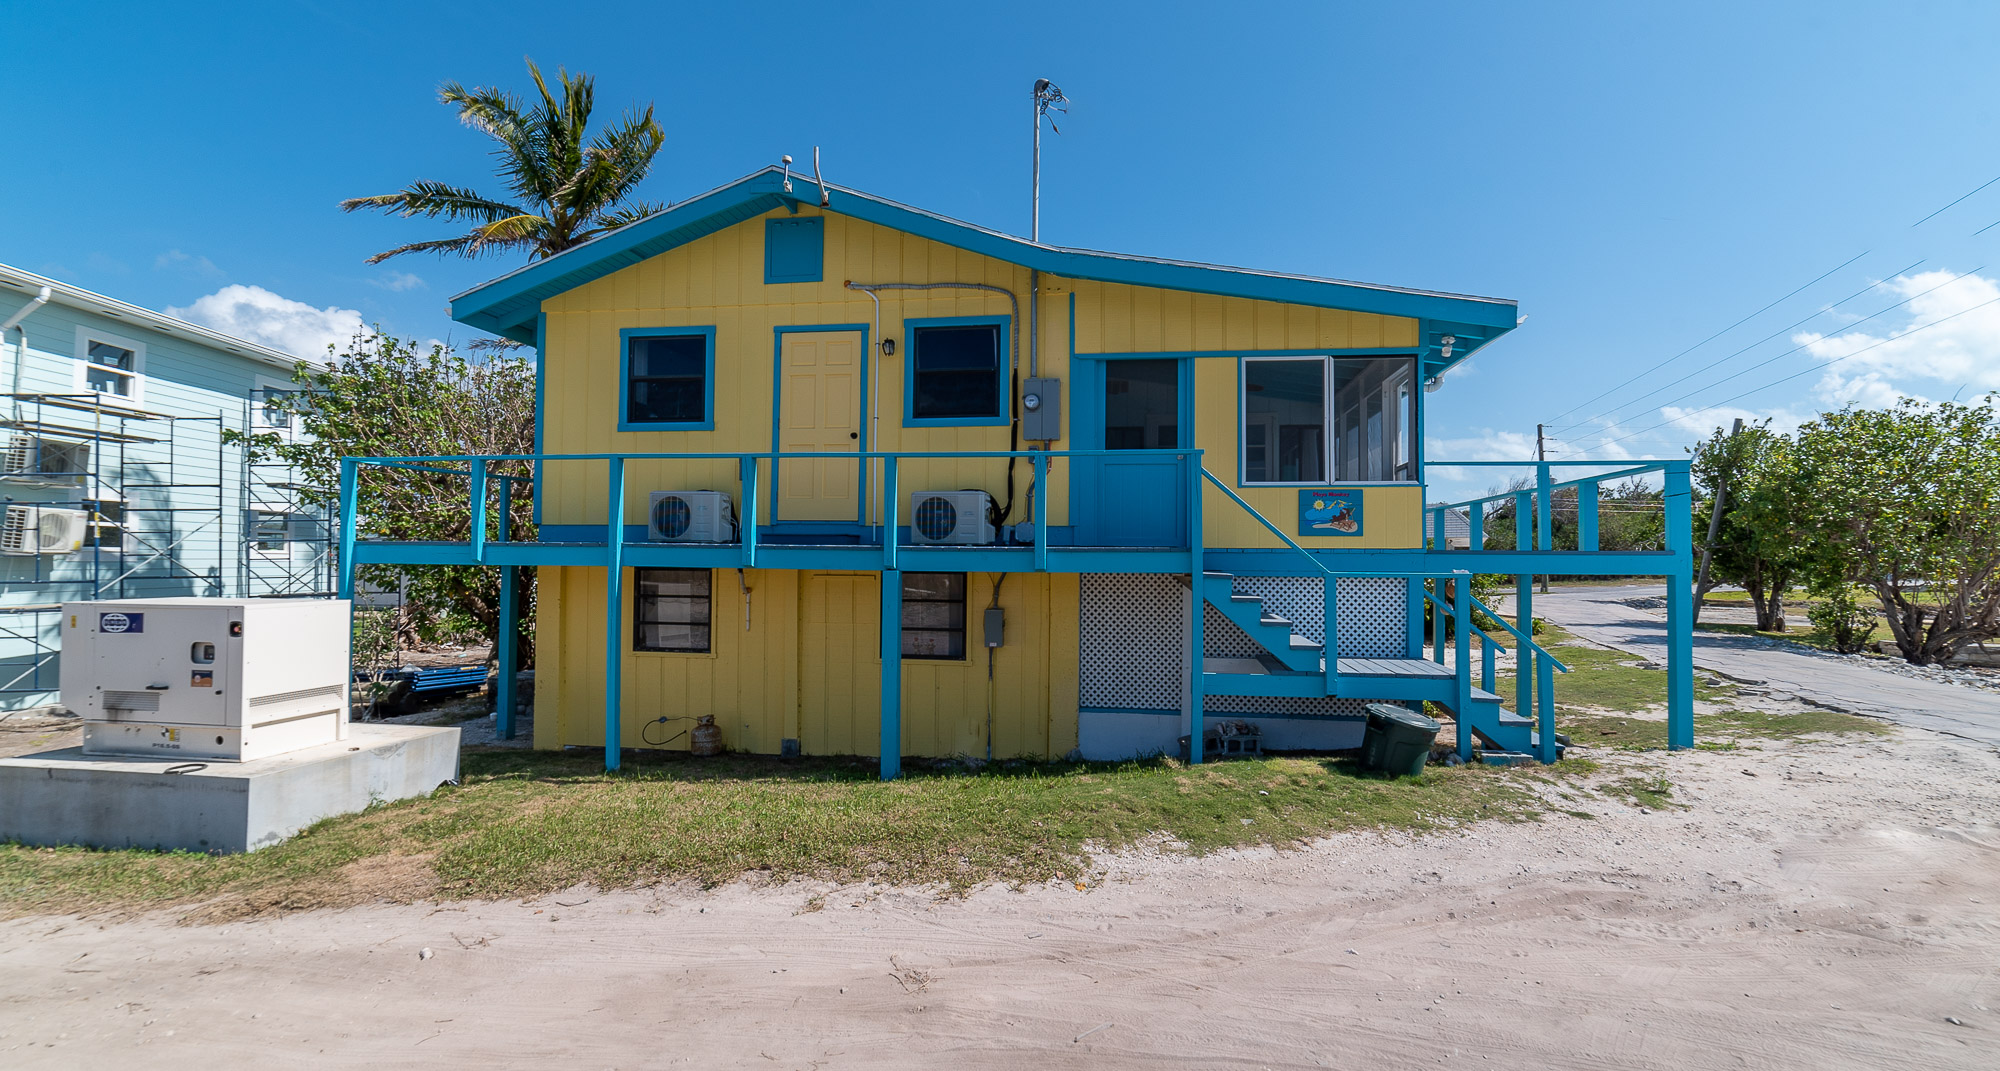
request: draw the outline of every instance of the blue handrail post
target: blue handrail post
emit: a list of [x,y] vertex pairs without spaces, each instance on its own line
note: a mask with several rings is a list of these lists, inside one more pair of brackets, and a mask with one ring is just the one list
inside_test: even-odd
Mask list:
[[1579,550],[1589,552],[1600,551],[1599,530],[1599,484],[1595,481],[1580,481],[1576,487],[1579,508],[1578,531]]
[[1495,681],[1496,665],[1496,650],[1495,645],[1491,638],[1482,636],[1481,643],[1482,671],[1481,688],[1489,692],[1493,691]]
[[606,642],[604,721],[605,725],[605,770],[613,773],[620,768],[622,741],[620,710],[622,698],[622,657],[624,645],[623,616],[623,579],[622,550],[624,539],[624,504],[626,489],[625,458],[616,456],[609,458],[606,548]]
[[1468,541],[1468,550],[1483,550],[1484,502],[1475,502],[1467,505]]
[[1330,696],[1337,694],[1339,676],[1338,663],[1339,641],[1338,614],[1338,576],[1327,575],[1322,577],[1323,591],[1322,644],[1324,653],[1325,695]]
[[337,594],[339,598],[351,600],[354,596],[355,578],[355,554],[358,523],[358,462],[352,457],[342,457],[340,461],[339,486],[339,508],[338,581]]
[[1553,518],[1552,481],[1550,467],[1546,464],[1538,465],[1537,478],[1537,489],[1538,507],[1537,514],[1539,533],[1536,547],[1544,552],[1553,548]]
[[475,458],[470,465],[470,487],[471,523],[470,550],[474,564],[483,564],[488,524],[487,495],[487,462],[485,458]]
[[1189,641],[1187,650],[1189,682],[1189,760],[1191,764],[1201,764],[1204,756],[1205,711],[1205,617],[1203,515],[1203,478],[1207,474],[1198,453],[1189,458],[1189,516],[1188,520],[1190,591]]
[[1553,763],[1558,759],[1553,696],[1553,667],[1548,657],[1536,656],[1535,663],[1537,680],[1536,707],[1539,737],[1536,743],[1536,758],[1543,763]]
[[[903,588],[900,571],[890,568],[880,574],[880,673],[880,778],[885,781],[894,780],[900,775],[901,726],[901,633]],[[889,480],[891,487],[894,481],[892,457]]]
[[1434,550],[1450,550],[1446,534],[1446,516],[1447,510],[1443,507],[1428,510],[1431,545]]
[[[1517,693],[1516,698],[1517,712],[1525,716],[1531,709],[1535,690],[1537,653],[1531,644],[1523,643],[1517,648],[1516,679]],[[1535,527],[1532,504],[1534,496],[1531,492],[1523,491],[1515,494],[1515,548],[1517,552],[1533,550]],[[1532,639],[1533,619],[1533,574],[1516,574],[1516,624],[1520,635]]]
[[1665,545],[1673,554],[1667,593],[1668,748],[1685,749],[1694,746],[1692,633],[1693,621],[1692,589],[1693,569],[1691,520],[1692,496],[1688,461],[1675,461],[1664,471]]
[[1425,582],[1421,577],[1406,578],[1406,658],[1421,659],[1423,655],[1425,613],[1427,608]]
[[744,455],[739,459],[740,471],[740,496],[743,512],[740,522],[741,563],[744,568],[755,568],[757,553],[758,493],[758,458],[754,455]]
[[1451,579],[1452,589],[1451,604],[1454,622],[1456,663],[1455,682],[1457,737],[1458,754],[1462,760],[1471,760],[1472,738],[1470,711],[1471,700],[1470,611],[1471,594],[1469,574],[1459,574]]
[[883,497],[882,513],[884,529],[883,542],[883,569],[888,570],[897,570],[899,507],[898,457],[891,456],[884,459]]
[[1048,554],[1047,486],[1051,465],[1046,453],[1038,453],[1031,460],[1035,488],[1032,503],[1035,518],[1034,527],[1034,563],[1036,571],[1046,571]]

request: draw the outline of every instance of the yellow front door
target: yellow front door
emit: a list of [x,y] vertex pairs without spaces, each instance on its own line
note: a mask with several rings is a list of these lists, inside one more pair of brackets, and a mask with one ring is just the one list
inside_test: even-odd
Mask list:
[[[781,335],[779,450],[786,453],[852,453],[860,451],[862,380],[862,337],[859,331],[791,331]],[[861,470],[857,459],[834,461],[781,461],[779,468],[778,521],[859,521],[858,488]]]
[[880,751],[880,715],[879,586],[875,574],[813,574],[805,575],[801,593],[801,677],[799,690],[801,751],[808,755],[878,755]]

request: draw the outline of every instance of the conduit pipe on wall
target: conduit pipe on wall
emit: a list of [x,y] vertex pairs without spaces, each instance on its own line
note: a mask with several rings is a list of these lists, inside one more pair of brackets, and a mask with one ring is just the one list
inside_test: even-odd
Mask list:
[[[1012,290],[988,284],[960,282],[910,283],[857,283],[848,279],[844,284],[847,289],[868,293],[876,302],[876,330],[880,347],[880,307],[877,292],[887,290],[909,290],[962,289],[994,292],[1008,297],[1012,315],[1009,333],[1010,350],[1008,362],[1009,397],[1003,401],[1011,415],[1009,451],[1019,448],[1019,416],[1013,399],[1019,394],[1018,377],[1021,321],[1018,296]],[[999,516],[992,519],[996,529],[1004,524],[1013,507],[1015,497],[1014,478],[1015,459],[1010,457],[1006,465],[1006,502],[998,508]],[[877,360],[871,392],[871,437],[879,430],[879,383],[882,362]],[[912,359],[906,338],[905,343],[905,360]],[[879,438],[873,444],[879,450]]]
[[0,344],[4,344],[6,331],[20,329],[12,374],[13,418],[17,423],[21,418],[21,403],[20,399],[23,371],[27,356],[26,334],[22,322],[52,298],[52,288],[43,285],[35,297],[0,324]]

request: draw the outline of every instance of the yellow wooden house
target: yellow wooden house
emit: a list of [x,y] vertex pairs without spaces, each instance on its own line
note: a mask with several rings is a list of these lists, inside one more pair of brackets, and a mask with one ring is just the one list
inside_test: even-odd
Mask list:
[[[624,748],[687,747],[689,719],[712,714],[728,748],[761,754],[879,755],[887,777],[905,756],[1120,758],[1183,749],[1199,762],[1217,718],[1253,727],[1266,750],[1345,748],[1359,741],[1365,703],[1437,701],[1459,715],[1463,746],[1555,756],[1556,734],[1502,709],[1463,638],[1426,648],[1424,605],[1463,621],[1472,608],[1466,572],[1541,573],[1532,532],[1516,552],[1427,548],[1423,401],[1449,368],[1518,323],[1514,302],[1049,246],[770,168],[464,293],[451,306],[459,322],[535,345],[539,354],[538,442],[531,480],[494,478],[504,458],[348,459],[343,562],[527,564],[539,568],[535,746],[604,746],[612,768]],[[461,467],[477,502],[512,493],[536,495],[536,532],[476,531],[466,544],[399,544],[367,540],[350,496],[362,465]],[[1654,561],[1602,554],[1570,571],[1666,573],[1688,558],[1683,546]]]

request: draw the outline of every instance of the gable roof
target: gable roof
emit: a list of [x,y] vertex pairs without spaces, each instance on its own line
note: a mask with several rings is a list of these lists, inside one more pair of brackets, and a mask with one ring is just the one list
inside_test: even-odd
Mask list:
[[206,347],[239,356],[290,372],[296,366],[323,367],[324,360],[294,355],[81,288],[0,263],[0,286],[33,296],[44,286],[51,290],[51,301],[197,343]]
[[[1064,247],[1034,242],[829,183],[827,210],[1021,266],[1068,278],[1153,287],[1419,319],[1424,376],[1434,376],[1518,324],[1518,305],[1513,301]],[[786,205],[813,204],[821,186],[813,180],[792,176],[793,193],[784,191],[785,174],[775,165],[680,203],[654,215],[455,295],[450,306],[455,321],[532,345],[541,302],[593,280]],[[1455,339],[1448,358],[1442,347],[1446,336]]]

